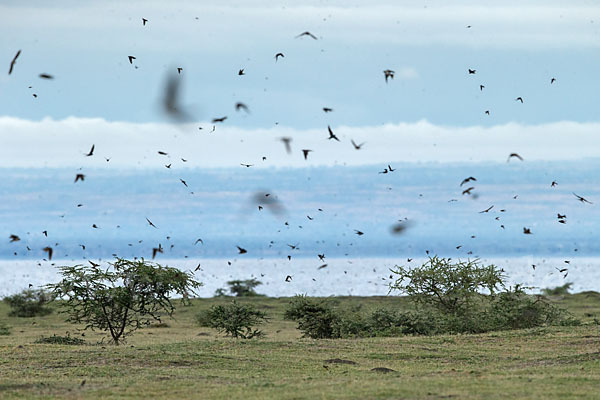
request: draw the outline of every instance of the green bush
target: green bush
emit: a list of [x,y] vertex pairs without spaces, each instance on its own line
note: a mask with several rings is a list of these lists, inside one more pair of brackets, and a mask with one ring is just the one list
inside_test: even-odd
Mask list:
[[58,336],[55,335],[47,337],[43,337],[35,341],[34,343],[39,344],[50,344],[71,345],[82,345],[86,344],[85,340],[68,336]]
[[208,326],[235,338],[249,339],[263,336],[263,333],[259,330],[253,328],[269,320],[264,313],[256,309],[251,305],[243,305],[234,301],[227,305],[217,305],[202,313],[198,317],[198,321],[201,326]]
[[430,335],[438,332],[439,320],[439,315],[436,313],[430,313],[410,311],[402,312],[384,308],[380,308],[373,311],[369,317],[369,326],[373,336],[387,336],[410,335]]
[[[285,319],[296,321],[298,324],[298,329],[303,333],[303,337],[308,337],[317,339],[322,338],[332,338],[339,337],[340,329],[340,316],[335,313],[332,307],[323,301],[312,299],[302,295],[298,295],[293,298],[285,311],[284,316]],[[338,323],[337,330],[333,327]]]
[[569,291],[572,285],[572,283],[568,282],[570,283],[565,283],[564,285],[555,287],[553,288],[548,288],[542,289],[542,294],[548,296],[556,296],[565,295],[569,294]]
[[7,336],[11,334],[11,328],[6,324],[2,322],[0,322],[0,336]]
[[9,316],[18,317],[27,317],[44,316],[52,313],[52,309],[45,306],[52,300],[52,296],[48,292],[41,290],[25,290],[20,293],[10,296],[4,298],[4,301],[13,309],[9,312]]

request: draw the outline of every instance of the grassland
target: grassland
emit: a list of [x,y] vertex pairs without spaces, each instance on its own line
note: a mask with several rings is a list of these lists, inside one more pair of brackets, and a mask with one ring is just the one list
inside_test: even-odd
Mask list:
[[[31,398],[82,398],[259,399],[314,399],[329,398],[352,399],[489,399],[512,398],[535,399],[598,399],[600,384],[600,327],[592,321],[600,316],[600,293],[588,292],[555,299],[558,303],[583,320],[585,325],[577,327],[552,327],[476,335],[320,340],[302,338],[294,323],[281,318],[288,299],[260,298],[243,299],[268,313],[272,321],[263,328],[268,337],[258,340],[235,340],[197,326],[195,318],[199,311],[226,299],[198,299],[189,307],[179,307],[173,320],[165,320],[167,325],[150,327],[139,331],[122,346],[98,343],[105,335],[87,330],[83,337],[77,327],[63,322],[63,316],[56,313],[41,318],[9,318],[7,305],[0,303],[0,321],[12,326],[11,336],[0,336],[0,399]],[[343,305],[383,306],[402,306],[404,299],[395,297],[337,298]],[[82,337],[88,344],[77,346],[33,343],[42,336],[63,335]],[[325,362],[331,359],[349,360],[356,364]],[[371,371],[382,366],[395,371],[386,373]]]

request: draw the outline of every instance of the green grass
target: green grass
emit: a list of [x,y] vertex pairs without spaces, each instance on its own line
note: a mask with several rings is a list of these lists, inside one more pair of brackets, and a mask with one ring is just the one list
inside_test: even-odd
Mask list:
[[[105,335],[87,330],[83,337],[77,327],[63,322],[60,314],[34,318],[10,318],[6,304],[0,304],[0,321],[12,326],[10,336],[0,336],[0,399],[25,398],[94,398],[301,399],[339,398],[344,399],[438,399],[442,398],[473,399],[527,398],[534,399],[597,399],[600,386],[600,327],[592,322],[600,316],[600,293],[587,292],[554,299],[584,321],[581,327],[555,327],[474,335],[322,340],[302,339],[293,322],[281,319],[288,299],[260,298],[237,299],[241,303],[251,303],[267,313],[272,321],[260,327],[268,337],[257,340],[235,340],[196,325],[195,316],[202,309],[229,301],[221,298],[195,300],[191,307],[178,307],[174,320],[138,331],[123,345],[97,344]],[[342,305],[355,307],[404,306],[406,299],[394,297],[336,298]],[[53,335],[84,338],[87,345],[35,344],[36,340]],[[353,361],[357,364],[325,362],[336,358]],[[393,369],[390,373],[375,372],[370,369],[383,367]]]

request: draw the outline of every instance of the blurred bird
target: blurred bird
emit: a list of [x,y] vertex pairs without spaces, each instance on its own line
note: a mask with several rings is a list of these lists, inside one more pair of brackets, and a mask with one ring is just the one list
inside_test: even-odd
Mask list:
[[395,71],[387,69],[383,71],[385,78],[386,83],[388,83],[388,79],[393,79],[394,77]]
[[80,180],[83,181],[85,180],[85,175],[83,174],[76,174],[75,180],[74,181],[75,183]]
[[471,181],[476,181],[478,180],[474,177],[470,176],[470,177],[463,179],[463,180],[460,185],[462,188],[463,184],[467,183]]
[[578,195],[573,192],[572,192],[575,197],[581,202],[584,203],[593,204],[593,203],[582,197]]
[[275,56],[276,63],[278,61],[279,57],[285,58],[283,57],[285,57],[283,53],[279,52],[281,53],[277,53]]
[[328,139],[330,140],[333,139],[339,142],[340,141],[338,137],[334,134],[330,126],[328,124],[328,129],[329,135]]
[[317,37],[308,31],[306,31],[296,36],[295,38],[299,38],[303,36],[308,36],[314,39],[315,40],[317,40]]
[[17,59],[21,53],[21,50],[18,50],[16,54],[12,60],[10,64],[10,66],[9,70],[8,75],[12,75],[11,74],[13,71]]
[[93,156],[94,151],[95,147],[95,145],[93,144],[90,150],[86,155],[88,157]]
[[51,247],[47,246],[48,247],[43,248],[43,251],[47,253],[48,257],[48,260],[51,260],[53,255],[53,249]]
[[511,153],[508,157],[507,162],[509,162],[511,158],[515,157],[516,158],[520,160],[521,161],[523,161],[523,159],[519,154],[515,153]]
[[519,102],[523,103],[523,98],[522,97],[518,97],[514,100],[517,101],[521,101]]
[[134,59],[135,61],[136,57],[134,56],[128,56],[128,58],[131,65],[133,62]]
[[238,248],[238,252],[239,254],[243,254],[247,253],[247,250],[239,246],[235,246]]

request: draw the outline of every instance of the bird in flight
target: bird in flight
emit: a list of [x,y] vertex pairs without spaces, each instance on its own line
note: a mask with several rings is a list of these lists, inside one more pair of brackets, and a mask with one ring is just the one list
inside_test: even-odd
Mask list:
[[531,228],[528,228],[524,227],[523,229],[523,233],[526,234],[532,234],[531,230],[529,229]]
[[393,79],[394,77],[395,71],[387,69],[383,71],[386,83],[388,83],[388,79],[390,78]]
[[364,232],[363,232],[359,230],[354,230],[356,235],[360,236],[364,235]]
[[388,168],[389,172],[392,172],[396,170],[397,169],[393,169],[388,163]]
[[238,74],[240,76],[245,75],[244,69],[239,69]]
[[255,164],[248,164],[240,163],[240,165],[248,168],[254,165]]
[[489,116],[490,115],[490,111],[488,110],[487,109],[484,113]]
[[184,180],[180,178],[181,183],[185,185],[187,187],[188,187],[187,182]]
[[523,98],[522,97],[518,97],[514,100],[517,101],[521,101],[519,102],[523,103]]
[[39,78],[51,80],[54,79],[54,76],[51,75],[46,73],[41,73],[40,75],[39,73]]
[[578,195],[573,192],[572,192],[575,197],[581,202],[584,203],[593,204],[593,203],[582,197]]
[[364,142],[359,145],[357,144],[351,139],[351,142],[353,146],[356,150],[360,150],[361,148],[365,143],[366,142]]
[[237,102],[235,106],[236,111],[244,110],[247,113],[249,113],[249,109],[246,104],[245,104],[241,102]]
[[158,229],[150,220],[146,217],[146,221],[148,222],[150,226],[155,228]]
[[136,57],[134,56],[128,56],[128,58],[131,65],[133,62],[134,59],[135,61]]
[[471,191],[476,188],[472,187],[469,187],[469,188],[463,191],[462,194],[463,195],[467,194],[470,195],[471,195]]
[[476,70],[474,69],[468,69],[468,74],[476,74]]
[[493,205],[488,208],[484,210],[479,212],[480,213],[487,213],[495,206]]
[[157,248],[155,246],[152,250],[152,259],[154,259],[157,253],[161,253],[162,254],[164,250],[161,245],[160,242]]
[[463,184],[467,183],[471,181],[476,181],[478,180],[474,177],[470,176],[470,177],[463,179],[463,180],[460,185],[462,188]]
[[521,161],[523,161],[523,159],[519,154],[515,153],[511,153],[508,158],[507,161],[508,163],[512,157],[518,158]]
[[47,253],[48,257],[48,260],[52,260],[53,250],[50,246],[46,246],[48,247],[43,248],[43,251]]
[[551,79],[550,83],[553,84],[556,80],[554,77],[552,78]]
[[340,141],[338,137],[334,134],[330,126],[328,124],[328,129],[329,135],[328,139],[330,140],[333,139],[339,142]]
[[285,57],[283,53],[279,52],[281,53],[277,53],[275,56],[275,59],[277,63],[279,57],[285,58],[283,57]]
[[83,174],[76,174],[76,176],[74,182],[75,183],[80,180],[83,181],[85,180],[85,175]]
[[11,234],[9,237],[11,243],[14,242],[20,241],[21,240],[19,236],[17,235]]
[[93,144],[90,150],[86,155],[88,157],[93,156],[94,148],[95,150],[95,145]]
[[148,19],[144,18],[142,18],[143,26],[145,26],[148,21]]
[[288,275],[287,275],[285,279],[285,282],[291,282],[292,280],[292,276]]
[[280,140],[284,143],[286,151],[289,155],[292,152],[291,145],[292,138],[290,137],[281,137]]
[[190,115],[184,111],[179,102],[181,79],[177,77],[173,74],[169,74],[166,81],[166,86],[164,92],[164,96],[162,100],[162,105],[165,112],[172,118],[178,122],[183,122],[192,119]]
[[177,67],[177,71],[179,75],[182,71],[184,69],[180,67],[179,67]]
[[485,86],[480,84],[479,87],[480,87],[480,91],[482,91],[485,87]]
[[16,54],[12,60],[10,64],[10,66],[8,74],[9,75],[11,74],[14,68],[14,66],[16,63],[17,58],[18,58],[21,53],[21,50],[18,50]]
[[315,40],[317,40],[317,37],[308,31],[306,31],[296,36],[295,38],[299,38],[303,36],[308,36],[314,39]]
[[555,187],[557,184],[557,182],[556,181],[552,181],[551,186],[551,187]]
[[327,107],[323,107],[322,110],[326,113],[331,112],[334,110],[331,108]]
[[221,123],[225,121],[228,117],[226,116],[218,118],[213,118],[212,121],[212,123]]
[[239,246],[235,246],[238,248],[238,254],[243,254],[247,253],[247,250]]
[[312,150],[308,149],[304,149],[302,150],[304,157],[304,158],[306,161],[309,153],[310,152],[312,152]]
[[196,240],[194,244],[195,245],[198,243],[204,244],[203,240],[200,238]]

